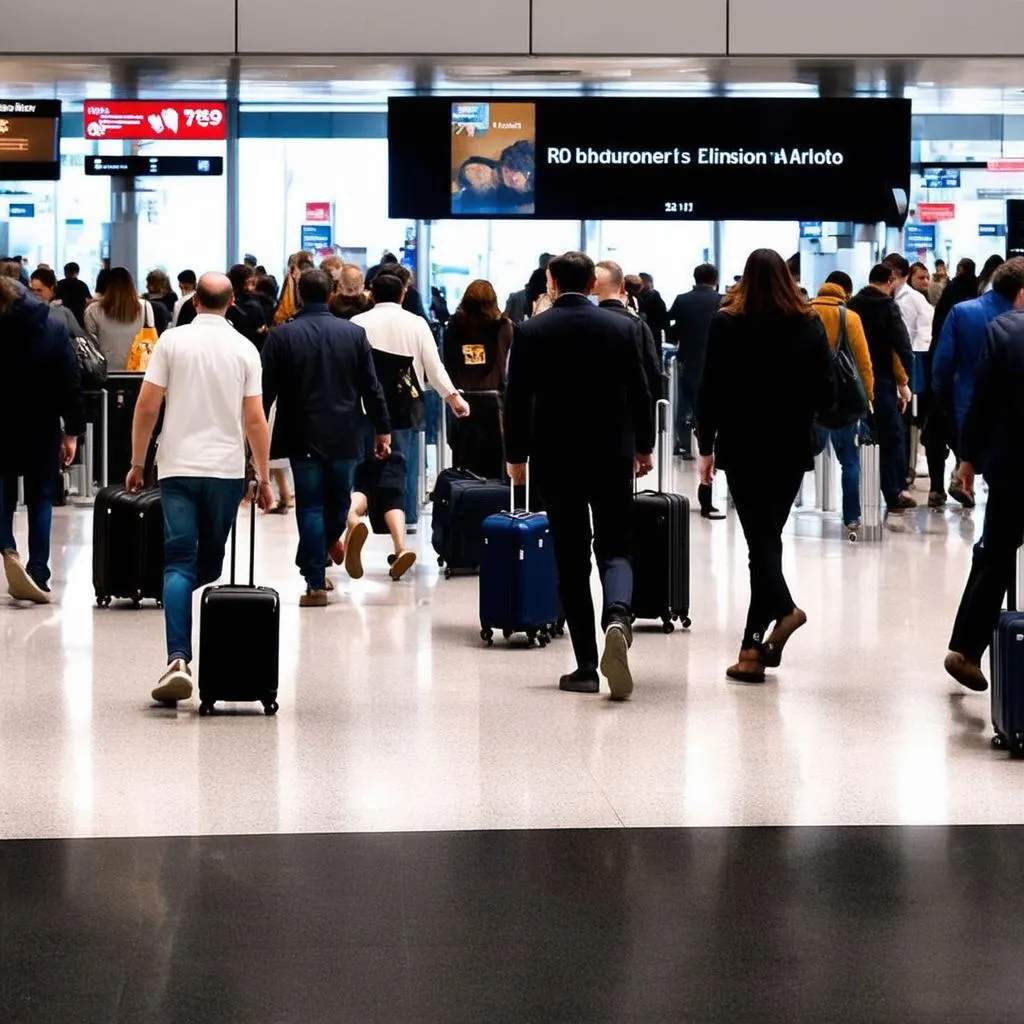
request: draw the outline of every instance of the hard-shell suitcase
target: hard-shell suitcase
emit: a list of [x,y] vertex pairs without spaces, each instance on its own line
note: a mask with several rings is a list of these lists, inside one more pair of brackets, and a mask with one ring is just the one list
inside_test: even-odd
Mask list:
[[97,605],[107,607],[113,599],[130,599],[137,607],[143,599],[150,598],[162,603],[164,560],[164,524],[159,488],[148,488],[133,494],[121,486],[109,486],[99,491],[94,504],[93,537],[93,582]]
[[657,490],[637,492],[634,503],[633,546],[633,563],[634,581],[632,608],[635,619],[661,619],[664,631],[670,634],[674,629],[673,620],[679,620],[684,629],[690,627],[689,606],[690,503],[684,495],[665,492],[665,471],[671,457],[671,428],[668,414],[670,405],[666,399],[657,402],[658,426]]
[[217,701],[262,703],[266,715],[277,713],[280,629],[280,600],[277,591],[267,587],[256,587],[254,578],[256,503],[255,499],[251,503],[249,582],[247,586],[235,583],[236,553],[236,526],[232,525],[230,547],[230,584],[206,587],[201,595],[198,682],[200,701],[199,715],[210,715]]
[[1020,580],[1021,559],[1018,552],[1016,573],[1008,594],[1008,609],[1001,616],[994,634],[991,653],[991,684],[992,720],[995,733],[991,744],[998,749],[1007,749],[1013,758],[1024,758],[1024,612],[1017,611]]
[[559,619],[558,579],[550,528],[546,514],[515,510],[515,490],[511,486],[507,494],[511,499],[510,511],[503,511],[490,516],[483,522],[483,544],[481,553],[479,599],[481,638],[490,646],[493,642],[493,630],[501,630],[506,639],[519,632],[525,633],[531,646],[537,640],[543,647],[557,631]]
[[432,542],[438,557],[438,565],[444,567],[446,579],[458,571],[476,571],[479,567],[483,536],[483,522],[489,516],[503,510],[507,502],[507,487],[496,481],[489,481],[464,471],[447,468],[439,474],[433,493]]

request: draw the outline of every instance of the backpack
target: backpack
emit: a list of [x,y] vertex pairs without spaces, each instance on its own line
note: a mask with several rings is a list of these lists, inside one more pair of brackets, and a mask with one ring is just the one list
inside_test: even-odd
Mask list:
[[416,376],[412,357],[395,354],[372,348],[372,356],[377,376],[384,394],[392,429],[418,429],[423,421],[423,409],[422,390]]
[[847,309],[839,305],[839,332],[837,345],[833,358],[833,372],[836,384],[836,401],[828,411],[818,417],[819,425],[829,430],[840,429],[858,421],[867,415],[869,405],[866,391],[850,347],[847,328]]

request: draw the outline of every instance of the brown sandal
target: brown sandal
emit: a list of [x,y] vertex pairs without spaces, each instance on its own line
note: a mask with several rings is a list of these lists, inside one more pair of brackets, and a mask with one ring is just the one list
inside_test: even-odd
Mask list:
[[765,666],[775,668],[781,665],[783,650],[788,640],[796,630],[807,623],[807,614],[798,608],[794,608],[792,612],[778,620],[775,628],[770,635],[764,645],[762,659]]
[[761,649],[754,646],[754,648],[741,648],[738,662],[726,670],[727,677],[736,681],[748,683],[763,683],[765,679],[764,665]]

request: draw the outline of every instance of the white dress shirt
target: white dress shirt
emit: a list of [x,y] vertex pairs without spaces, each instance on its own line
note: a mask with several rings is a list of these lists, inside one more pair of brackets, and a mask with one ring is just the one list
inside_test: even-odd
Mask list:
[[896,293],[895,298],[907,329],[914,352],[927,352],[931,346],[934,310],[925,296],[905,283]]

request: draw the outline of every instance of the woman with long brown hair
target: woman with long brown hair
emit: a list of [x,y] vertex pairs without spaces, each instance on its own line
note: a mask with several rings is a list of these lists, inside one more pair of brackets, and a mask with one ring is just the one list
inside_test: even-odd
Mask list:
[[106,358],[109,371],[125,371],[132,342],[143,326],[156,327],[153,309],[148,301],[140,299],[134,280],[130,272],[124,267],[116,267],[111,269],[101,298],[87,307],[85,314],[85,329]]
[[[786,640],[806,621],[806,614],[796,606],[782,572],[782,532],[806,471],[812,468],[817,448],[813,428],[815,416],[828,410],[835,401],[836,389],[830,349],[822,322],[800,293],[781,256],[773,250],[757,249],[748,258],[743,276],[712,321],[704,373],[698,395],[697,416],[701,484],[710,485],[717,467],[726,472],[733,501],[748,545],[751,596],[738,663],[727,670],[728,677],[743,682],[764,682],[764,667],[778,667]],[[775,629],[766,637],[768,626],[774,621]]]

